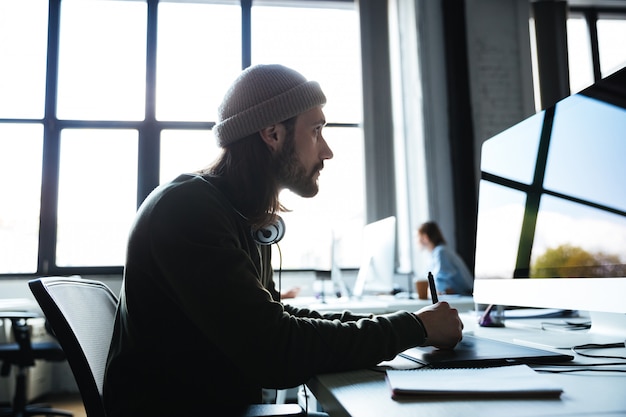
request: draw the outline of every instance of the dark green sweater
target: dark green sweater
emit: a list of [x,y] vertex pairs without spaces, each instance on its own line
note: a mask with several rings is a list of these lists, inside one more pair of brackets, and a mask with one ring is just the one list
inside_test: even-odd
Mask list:
[[130,233],[124,279],[105,379],[104,398],[109,417],[132,416],[206,415],[212,404],[258,403],[261,399],[261,388],[288,388],[304,383],[315,374],[368,367],[392,358],[403,349],[424,343],[425,337],[420,321],[407,311],[378,316],[360,316],[349,314],[323,314],[305,309],[299,309],[277,302],[270,259],[271,247],[256,244],[245,221],[208,179],[199,176],[183,175],[171,183],[157,188],[143,203]]

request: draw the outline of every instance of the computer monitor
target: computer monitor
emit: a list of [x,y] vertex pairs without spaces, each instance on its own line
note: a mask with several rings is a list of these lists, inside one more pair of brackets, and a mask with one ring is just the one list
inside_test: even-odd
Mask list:
[[[484,142],[482,147],[476,244],[474,299],[476,303],[525,307],[554,308],[589,312],[592,324],[590,331],[574,338],[573,344],[579,344],[578,339],[591,341],[614,339],[617,343],[626,340],[626,68],[584,90],[529,118]],[[559,334],[561,347],[566,347],[566,334]]]
[[363,228],[362,245],[362,254],[360,266],[353,289],[353,296],[358,298],[367,293],[386,294],[391,294],[394,286],[396,235],[396,218],[392,216],[368,224]]

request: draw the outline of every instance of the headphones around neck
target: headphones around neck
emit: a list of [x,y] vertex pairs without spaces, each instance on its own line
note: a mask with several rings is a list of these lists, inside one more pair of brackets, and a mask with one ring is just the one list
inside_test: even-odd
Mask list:
[[[256,243],[263,245],[271,245],[279,242],[284,237],[285,231],[285,224],[282,218],[277,215],[277,219],[275,223],[258,229],[251,229],[252,236]],[[199,178],[213,188],[221,192],[218,187],[211,183],[208,179],[201,175],[198,175]],[[231,202],[231,206],[235,212],[244,219],[249,220],[243,214],[234,207]]]
[[277,216],[277,221],[274,223],[259,229],[255,229],[251,230],[253,238],[258,244],[265,245],[271,245],[277,243],[284,237],[285,231],[285,224],[283,220],[280,216]]

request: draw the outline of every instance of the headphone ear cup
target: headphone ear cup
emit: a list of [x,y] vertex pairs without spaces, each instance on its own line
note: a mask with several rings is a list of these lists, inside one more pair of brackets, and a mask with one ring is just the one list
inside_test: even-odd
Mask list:
[[262,245],[270,245],[278,242],[284,237],[285,231],[285,224],[283,220],[280,216],[277,216],[277,221],[269,226],[254,230],[252,230],[252,236],[256,242]]

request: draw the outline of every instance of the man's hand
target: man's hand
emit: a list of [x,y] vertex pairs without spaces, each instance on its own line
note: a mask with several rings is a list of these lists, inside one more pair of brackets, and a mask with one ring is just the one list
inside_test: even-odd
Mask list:
[[450,307],[447,302],[443,301],[432,305],[425,307],[414,313],[422,322],[426,330],[428,337],[426,345],[442,348],[452,349],[462,338],[462,334],[463,324],[456,309]]

